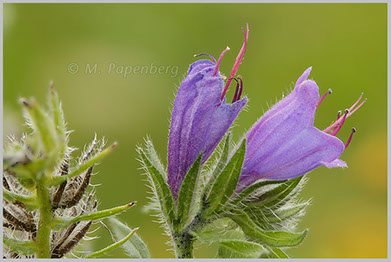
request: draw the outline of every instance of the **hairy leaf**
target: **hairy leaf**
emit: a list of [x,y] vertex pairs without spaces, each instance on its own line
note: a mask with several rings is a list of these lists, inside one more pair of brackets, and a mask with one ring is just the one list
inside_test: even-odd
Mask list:
[[227,200],[231,197],[235,190],[238,182],[242,167],[246,150],[246,139],[243,140],[241,144],[233,156],[223,170],[219,175],[213,185],[210,193],[207,199],[208,206],[205,212],[206,215],[210,214],[217,211],[226,204]]
[[229,151],[229,147],[231,140],[231,135],[232,134],[228,133],[224,142],[224,144],[223,149],[221,153],[220,158],[216,166],[203,191],[202,196],[202,200],[205,204],[207,198],[210,193],[210,191],[217,178],[220,174],[227,162],[228,158]]
[[72,224],[77,223],[81,221],[85,221],[89,220],[93,221],[105,218],[116,215],[122,212],[123,212],[131,207],[136,203],[133,202],[126,205],[121,206],[96,212],[90,213],[72,218],[68,218],[54,217],[54,228],[58,229],[60,228],[64,228]]
[[237,211],[236,213],[228,216],[233,220],[240,226],[245,234],[251,239],[260,243],[273,247],[291,247],[298,246],[304,239],[308,232],[308,229],[300,233],[294,233],[279,231],[264,231],[255,224],[250,218],[247,214],[242,211]]
[[[139,237],[135,232],[129,239],[121,246],[125,251],[130,258],[149,258],[150,254],[147,246]],[[131,229],[116,218],[109,218],[107,221],[107,225],[113,234],[116,239],[120,239],[131,233],[133,229]]]
[[220,258],[258,258],[264,253],[268,251],[261,245],[257,243],[243,240],[224,240],[219,243],[218,256]]
[[198,183],[200,173],[200,169],[202,156],[202,152],[201,152],[187,173],[183,181],[179,192],[177,206],[177,217],[179,225],[183,228],[186,224],[190,218],[191,207],[195,201],[196,193],[196,187]]
[[175,219],[175,209],[173,197],[169,187],[162,174],[160,174],[156,167],[152,165],[152,164],[141,148],[139,148],[139,153],[143,162],[144,166],[148,172],[148,174],[153,184],[154,190],[159,201],[161,209],[165,216],[168,223],[172,224]]
[[131,238],[138,229],[139,228],[135,228],[126,236],[122,239],[102,249],[92,253],[89,255],[84,258],[92,258],[101,257],[124,244]]
[[14,251],[19,254],[27,255],[31,255],[35,254],[38,250],[36,246],[34,241],[25,241],[14,239],[9,238],[5,236],[3,238],[3,243],[13,250]]

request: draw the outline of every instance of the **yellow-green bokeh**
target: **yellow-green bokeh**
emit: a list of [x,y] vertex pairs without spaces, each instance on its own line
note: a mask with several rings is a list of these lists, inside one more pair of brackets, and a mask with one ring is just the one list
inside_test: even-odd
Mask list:
[[[165,243],[167,239],[154,218],[143,212],[143,207],[147,202],[147,190],[134,147],[142,143],[147,134],[151,136],[165,163],[171,103],[175,92],[195,54],[205,52],[217,57],[228,44],[231,48],[222,61],[221,70],[228,75],[243,39],[240,28],[248,22],[250,27],[250,38],[245,58],[238,72],[244,78],[244,92],[250,98],[248,111],[242,113],[233,130],[236,138],[243,134],[262,113],[282,95],[308,66],[313,66],[311,77],[317,81],[322,93],[331,87],[334,91],[320,107],[316,117],[316,126],[323,128],[336,118],[337,111],[349,107],[363,91],[368,99],[367,104],[348,120],[339,137],[345,142],[353,125],[358,131],[351,144],[341,158],[348,163],[349,169],[328,169],[321,167],[311,172],[311,178],[303,193],[303,198],[313,198],[313,203],[299,228],[311,228],[308,237],[300,247],[288,252],[292,257],[321,258],[386,258],[387,239],[387,9],[386,4],[4,4],[4,135],[12,133],[20,134],[25,128],[17,100],[20,96],[33,96],[45,102],[49,81],[53,80],[61,97],[69,128],[75,130],[71,135],[71,144],[80,148],[96,134],[106,137],[109,142],[118,141],[118,149],[97,168],[100,174],[93,177],[93,184],[102,184],[96,189],[102,209],[136,200],[138,205],[120,217],[130,225],[140,227],[139,233],[149,246],[153,257],[161,258],[173,256]],[[133,74],[126,76],[108,71],[110,63],[126,66],[159,65],[178,67],[178,74]],[[101,247],[111,240],[105,231],[99,231],[101,237],[93,248]],[[212,257],[216,250],[200,247],[196,253],[199,257]],[[68,66],[71,62],[79,65],[79,72],[71,75]],[[96,74],[85,72],[86,64],[98,66]],[[116,250],[111,257],[124,257],[122,250]]]

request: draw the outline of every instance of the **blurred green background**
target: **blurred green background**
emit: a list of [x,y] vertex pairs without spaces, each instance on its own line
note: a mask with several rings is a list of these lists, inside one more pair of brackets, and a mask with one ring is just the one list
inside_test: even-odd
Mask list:
[[[17,100],[21,96],[33,96],[43,102],[46,98],[49,81],[53,80],[62,100],[69,128],[75,130],[71,135],[71,145],[81,148],[94,137],[94,132],[107,138],[109,142],[118,141],[118,149],[98,166],[99,175],[93,177],[93,184],[101,184],[96,190],[103,209],[136,200],[139,205],[119,217],[130,225],[140,227],[139,233],[150,247],[152,258],[173,257],[165,243],[168,239],[154,219],[142,210],[147,202],[147,190],[134,147],[142,143],[147,134],[151,136],[162,158],[166,162],[167,145],[170,111],[175,92],[195,54],[205,52],[217,57],[228,44],[231,48],[222,61],[221,71],[228,75],[243,41],[241,29],[248,21],[250,28],[250,38],[245,58],[238,72],[244,79],[244,92],[250,98],[248,111],[242,113],[233,130],[236,138],[243,134],[265,110],[292,87],[294,82],[307,67],[313,66],[311,77],[317,81],[322,93],[331,87],[334,92],[320,106],[316,119],[316,126],[323,129],[336,118],[337,111],[349,107],[363,91],[368,100],[364,107],[348,120],[338,137],[346,141],[353,126],[359,131],[341,158],[349,164],[349,169],[328,169],[321,167],[311,172],[311,178],[302,195],[306,199],[313,198],[313,202],[299,229],[310,228],[310,234],[300,247],[288,252],[293,258],[383,258],[387,256],[387,33],[387,4],[7,4],[4,8],[4,135],[15,133],[19,135],[26,130]],[[175,68],[164,73],[132,74],[125,76],[120,67],[151,65]],[[215,249],[199,246],[196,252],[197,257],[214,257]],[[98,248],[111,241],[107,233],[103,230],[96,233],[101,236],[93,248]],[[111,257],[124,257],[122,250],[111,253]],[[92,72],[86,71],[86,65],[95,66],[97,70]],[[228,94],[230,100],[233,94],[232,88]],[[110,64],[116,67],[109,72]]]

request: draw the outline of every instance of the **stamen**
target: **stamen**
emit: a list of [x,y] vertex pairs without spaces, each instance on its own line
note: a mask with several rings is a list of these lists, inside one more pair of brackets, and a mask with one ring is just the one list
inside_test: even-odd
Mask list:
[[[349,117],[361,107],[367,100],[366,98],[365,100],[355,108],[353,107],[361,100],[356,101],[353,105],[353,106],[348,109],[349,111],[348,115],[345,117],[347,118]],[[323,131],[327,133],[328,132],[340,124],[343,118],[340,118],[332,124],[330,126],[323,130]],[[360,100],[362,96],[361,94],[360,98]]]
[[235,77],[234,79],[237,83],[235,93],[233,97],[232,103],[234,103],[236,100],[238,93],[240,86],[239,88],[240,84],[239,86],[239,82]]
[[318,107],[327,95],[332,93],[332,91],[333,90],[329,89],[328,90],[320,99],[316,107],[317,109]]
[[248,24],[246,25],[247,33],[245,32],[243,28],[242,29],[245,39],[241,49],[237,57],[232,69],[225,87],[220,99],[222,101],[225,95],[232,80],[232,79],[235,75],[243,59],[247,44],[249,35],[249,28]]
[[337,119],[337,121],[340,117],[342,113],[342,111],[340,109],[338,112]]
[[352,131],[346,144],[345,145],[345,149],[348,147],[352,139],[353,135],[356,131],[356,129],[354,128],[352,128]]
[[236,101],[240,100],[243,89],[243,82],[242,77],[240,74],[237,78],[239,79],[240,83],[240,88],[238,96],[236,100]]
[[202,56],[205,55],[210,57],[215,64],[216,62],[215,58],[211,55],[206,53],[201,53],[199,54],[195,54],[194,57]]
[[346,119],[349,112],[349,111],[350,110],[346,109],[342,118],[341,118],[342,120],[340,124],[334,129],[336,130],[334,130],[329,134],[335,136],[339,131],[342,127]]
[[213,76],[216,76],[219,66],[221,62],[222,58],[226,51],[230,50],[231,49],[227,46],[226,48],[221,54],[219,58],[214,71]]
[[[335,120],[338,120],[341,116],[342,112],[340,109],[338,112],[337,119]],[[335,131],[336,127],[335,127],[331,130],[332,133],[334,129]]]

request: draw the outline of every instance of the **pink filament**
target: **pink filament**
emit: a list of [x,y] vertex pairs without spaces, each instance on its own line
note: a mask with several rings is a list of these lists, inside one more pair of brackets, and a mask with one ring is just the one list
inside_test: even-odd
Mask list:
[[246,48],[249,35],[249,28],[248,24],[246,25],[247,33],[242,29],[245,39],[241,49],[237,57],[225,87],[220,99],[221,100],[223,100],[224,97],[232,80],[232,79],[235,75],[243,59]]
[[226,51],[230,50],[231,49],[227,46],[226,48],[221,54],[219,58],[214,71],[213,76],[216,76],[217,72],[219,68],[219,66],[221,62],[222,58],[224,55]]
[[320,99],[316,107],[318,108],[321,103],[327,95],[332,93],[332,91],[330,88]]
[[349,112],[348,109],[346,109],[344,114],[342,118],[340,119],[342,119],[341,123],[329,134],[335,136],[339,131],[342,127],[346,119]]
[[352,128],[352,131],[346,144],[345,145],[345,149],[348,147],[352,139],[353,135],[356,131],[356,129],[354,128]]
[[[362,94],[359,99],[349,108],[349,112],[346,117],[347,118],[349,117],[355,112],[365,103],[367,99],[365,99],[355,108],[354,108],[360,100],[362,98]],[[322,130],[327,133],[337,126],[343,121],[343,117],[341,117],[328,127],[326,129]]]
[[359,98],[349,109],[349,111],[352,111],[353,109],[358,103],[361,99],[363,95],[363,93],[362,93]]

